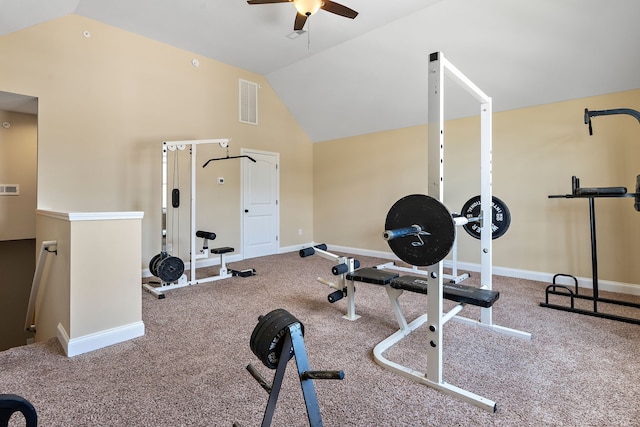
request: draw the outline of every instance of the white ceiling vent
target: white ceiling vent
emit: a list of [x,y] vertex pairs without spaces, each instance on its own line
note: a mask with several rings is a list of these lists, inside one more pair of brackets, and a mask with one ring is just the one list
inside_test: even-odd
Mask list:
[[258,97],[257,91],[258,87],[257,83],[252,82],[241,79],[239,81],[239,92],[240,116],[239,118],[240,122],[258,125],[257,95]]
[[0,196],[3,195],[18,195],[20,194],[19,185],[20,184],[0,184]]

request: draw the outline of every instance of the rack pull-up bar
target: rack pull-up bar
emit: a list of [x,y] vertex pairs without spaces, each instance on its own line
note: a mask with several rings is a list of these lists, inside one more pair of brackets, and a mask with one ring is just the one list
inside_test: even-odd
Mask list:
[[229,156],[227,155],[226,157],[216,158],[209,159],[208,161],[203,164],[203,168],[207,166],[210,162],[219,160],[223,160],[239,158],[247,158],[253,162],[255,163],[257,161],[251,157],[247,155]]
[[608,115],[625,114],[630,115],[636,118],[640,123],[640,113],[636,110],[625,108],[614,109],[602,110],[590,111],[585,107],[584,118],[584,123],[588,124],[589,130],[589,135],[593,135],[591,121],[591,117],[597,116]]

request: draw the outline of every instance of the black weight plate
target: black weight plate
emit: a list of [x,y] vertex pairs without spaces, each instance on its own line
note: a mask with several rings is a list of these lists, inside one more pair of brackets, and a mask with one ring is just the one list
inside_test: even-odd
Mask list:
[[[250,344],[252,351],[262,362],[267,368],[274,369],[277,367],[282,349],[282,339],[287,332],[288,326],[296,323],[300,323],[302,332],[304,335],[304,326],[293,316],[285,310],[281,309],[276,309],[261,318],[251,337]],[[289,360],[294,355],[292,346],[289,351]]]
[[389,240],[388,243],[393,252],[403,261],[413,266],[426,266],[436,264],[446,257],[453,245],[455,237],[455,226],[451,214],[444,205],[434,198],[426,195],[414,194],[403,197],[392,206],[387,215],[385,223],[385,231],[418,225],[430,235],[419,236],[424,243],[421,247],[413,244],[419,242],[419,238],[415,236],[407,236]]
[[152,258],[149,263],[149,269],[152,275],[157,277],[156,263],[161,259],[162,259],[163,255],[162,253],[159,253]]
[[259,317],[258,322],[251,335],[250,342],[250,348],[254,355],[258,356],[257,344],[258,340],[264,333],[265,325],[269,324],[271,317],[278,314],[283,309],[277,309]]
[[164,259],[170,256],[165,252],[161,252],[156,258],[152,266],[152,270],[155,276],[159,277],[158,270],[159,263]]
[[157,275],[162,281],[167,282],[172,282],[176,280],[181,277],[184,272],[184,262],[180,258],[172,256],[168,256],[158,262],[156,267]]
[[[492,223],[491,227],[492,231],[492,239],[498,238],[505,234],[510,225],[511,219],[510,212],[506,204],[499,198],[492,196]],[[481,196],[478,195],[470,199],[463,205],[461,215],[470,218],[474,218],[480,216],[481,206]],[[468,234],[477,239],[481,239],[481,227],[479,222],[470,222],[462,226]]]
[[[283,319],[288,318],[288,312],[280,308],[269,313],[261,319],[262,324],[255,336],[253,343],[253,352],[262,362],[266,366],[270,369],[275,369],[280,358],[271,354],[275,350],[281,351],[281,345],[278,346],[280,340],[286,331],[281,326]],[[276,361],[275,365],[272,360]]]
[[[280,356],[283,351],[282,347],[283,343],[282,339],[288,331],[288,326],[295,323],[299,323],[298,320],[285,310],[283,310],[272,317],[270,322],[265,327],[265,332],[260,338],[257,345],[258,355],[264,365],[271,369],[277,368]],[[288,351],[288,361],[293,357],[293,346]]]

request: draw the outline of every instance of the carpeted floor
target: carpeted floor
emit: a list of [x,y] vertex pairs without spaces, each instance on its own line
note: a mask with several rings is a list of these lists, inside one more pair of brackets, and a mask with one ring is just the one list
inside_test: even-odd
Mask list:
[[[163,301],[143,293],[143,314],[147,334],[140,338],[68,359],[55,339],[0,352],[0,392],[23,395],[37,407],[41,426],[231,426],[234,421],[245,427],[260,425],[268,395],[244,368],[251,363],[270,381],[275,371],[265,368],[249,349],[249,339],[259,316],[277,308],[285,308],[305,325],[305,344],[312,369],[344,370],[345,380],[315,380],[315,386],[325,426],[640,426],[640,326],[578,315],[539,307],[546,283],[494,277],[494,288],[502,293],[493,310],[495,324],[533,333],[531,342],[453,322],[445,324],[444,380],[498,402],[498,411],[493,414],[382,369],[372,359],[372,347],[398,329],[385,291],[376,285],[357,284],[356,310],[362,317],[354,323],[340,318],[345,312],[344,300],[331,305],[325,300],[330,289],[316,281],[316,276],[332,279],[330,262],[319,257],[298,258],[297,252],[254,259],[232,264],[235,269],[256,268],[257,276],[231,279],[171,291]],[[273,426],[308,426],[303,399],[293,359],[289,364],[274,417]],[[389,358],[423,371],[426,364],[425,331],[418,330],[386,354]],[[426,309],[426,296],[406,292],[400,299],[409,321]],[[362,266],[372,266],[386,261],[359,256]],[[629,308],[615,308],[616,312],[640,317]],[[466,308],[463,315],[477,317],[475,308]],[[478,283],[474,274],[467,283]],[[20,425],[14,416],[10,425]]]

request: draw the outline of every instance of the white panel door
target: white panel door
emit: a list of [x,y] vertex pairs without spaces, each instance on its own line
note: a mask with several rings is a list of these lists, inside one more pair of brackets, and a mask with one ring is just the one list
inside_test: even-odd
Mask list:
[[279,155],[274,153],[246,150],[242,150],[242,155],[247,155],[256,160],[255,163],[245,159],[243,163],[243,222],[243,252],[244,258],[251,258],[278,253],[279,245],[279,172],[278,167]]

